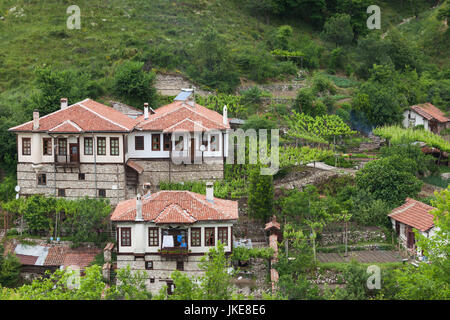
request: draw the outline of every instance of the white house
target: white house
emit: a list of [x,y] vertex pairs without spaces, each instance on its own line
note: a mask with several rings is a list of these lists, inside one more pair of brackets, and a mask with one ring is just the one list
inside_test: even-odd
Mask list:
[[207,183],[207,196],[187,191],[161,191],[121,202],[117,206],[112,214],[111,219],[116,226],[117,234],[117,268],[123,268],[129,265],[134,270],[144,270],[148,277],[146,285],[150,292],[157,293],[163,285],[168,285],[169,293],[172,286],[171,273],[175,270],[181,270],[191,276],[199,276],[202,272],[198,265],[199,259],[220,241],[225,245],[225,251],[228,255],[232,252],[233,240],[233,224],[238,220],[238,202],[214,198],[212,183]]
[[436,231],[433,220],[434,216],[430,212],[435,209],[435,208],[419,201],[409,198],[407,198],[402,206],[393,209],[389,215],[394,229],[403,247],[413,254],[421,258],[422,252],[416,245],[415,235],[413,230],[416,229],[419,233],[427,238],[433,236]]
[[423,125],[424,129],[439,134],[442,130],[446,128],[450,128],[450,118],[446,117],[444,113],[441,110],[430,103],[423,103],[425,104],[415,105],[404,111],[403,116],[403,125],[405,128],[414,127],[419,125]]
[[228,135],[227,131],[230,127],[225,105],[222,115],[193,102],[193,92],[185,89],[172,103],[153,110],[145,103],[143,112],[115,102],[113,108],[89,99],[69,105],[66,98],[61,99],[61,108],[50,114],[40,117],[38,109],[33,112],[33,120],[8,130],[17,134],[18,161],[17,176],[22,195],[42,194],[76,199],[83,196],[108,198],[113,204],[132,197],[139,193],[146,193],[148,188],[155,191],[161,181],[176,182],[196,180],[208,181],[223,178],[224,164],[228,151]]

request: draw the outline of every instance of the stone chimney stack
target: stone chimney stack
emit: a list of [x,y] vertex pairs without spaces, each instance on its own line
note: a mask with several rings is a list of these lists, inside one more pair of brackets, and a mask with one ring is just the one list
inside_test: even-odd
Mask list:
[[212,182],[207,182],[206,185],[206,200],[209,202],[214,203],[214,183]]
[[60,103],[61,101],[61,110],[63,110],[67,108],[68,106],[68,98],[61,98]]
[[145,104],[144,102],[144,118],[146,121],[149,117],[149,109],[147,101]]
[[136,216],[135,221],[143,221],[142,204],[141,194],[137,194],[136,203]]
[[227,107],[228,106],[224,105],[223,110],[223,123],[224,125],[228,125],[227,109]]
[[33,112],[33,130],[38,130],[39,128],[39,112],[36,108]]

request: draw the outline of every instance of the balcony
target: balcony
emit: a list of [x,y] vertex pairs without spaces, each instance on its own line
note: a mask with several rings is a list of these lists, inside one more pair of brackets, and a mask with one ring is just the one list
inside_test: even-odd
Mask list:
[[167,260],[172,260],[187,259],[187,258],[189,254],[189,249],[186,247],[164,247],[159,250],[160,253],[162,257],[163,257]]

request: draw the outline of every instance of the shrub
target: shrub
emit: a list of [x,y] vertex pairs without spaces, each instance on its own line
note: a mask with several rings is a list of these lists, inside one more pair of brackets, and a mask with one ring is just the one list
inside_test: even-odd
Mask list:
[[156,95],[156,89],[153,87],[156,76],[153,72],[144,72],[143,67],[144,63],[140,62],[127,61],[117,68],[114,77],[114,84],[113,91],[119,96],[126,99],[129,104],[141,105],[145,102],[148,102],[150,107],[155,107]]

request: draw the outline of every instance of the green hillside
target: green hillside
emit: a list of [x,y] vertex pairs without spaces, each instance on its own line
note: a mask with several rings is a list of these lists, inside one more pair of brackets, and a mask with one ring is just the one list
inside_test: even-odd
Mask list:
[[[241,100],[236,89],[244,78],[261,84],[281,80],[288,82],[297,77],[302,67],[306,70],[307,84],[313,86],[314,90],[300,92],[300,98],[305,97],[315,109],[340,115],[348,122],[351,108],[379,113],[373,104],[395,106],[395,115],[386,114],[383,119],[368,118],[373,123],[384,123],[385,119],[398,120],[398,112],[409,104],[430,101],[445,111],[450,105],[449,88],[448,30],[438,11],[449,6],[441,1],[297,0],[293,1],[281,0],[111,0],[107,1],[81,0],[76,3],[81,8],[81,30],[69,30],[66,26],[67,8],[74,3],[64,0],[4,0],[0,4],[0,146],[3,152],[0,165],[11,164],[15,156],[14,136],[6,132],[7,128],[29,119],[33,108],[39,108],[43,115],[58,107],[59,96],[67,96],[71,102],[88,96],[103,102],[112,97],[138,107],[147,99],[157,106],[169,100],[163,97],[156,96],[154,90],[142,90],[138,94],[126,85],[138,76],[141,88],[151,87],[155,72],[175,72],[183,75],[204,89],[227,93],[218,97],[242,104],[236,109],[252,106],[251,111],[234,114],[244,117],[262,111],[258,103],[261,93],[251,92]],[[366,26],[366,8],[373,3],[381,7],[382,30],[368,30]],[[341,17],[349,28],[346,42],[334,43],[325,31],[329,22],[331,33],[341,31],[339,25],[331,25],[332,17]],[[302,107],[302,100],[298,98],[294,105],[272,107],[279,119],[290,108]],[[367,102],[366,96],[377,92],[386,97],[386,89],[394,100],[379,99]],[[332,93],[324,89],[332,79],[334,88]],[[386,66],[387,70],[373,69],[374,64]],[[401,24],[405,19],[418,15],[408,22]],[[121,83],[116,79],[120,74],[124,75]],[[254,100],[252,94],[260,95]]]

